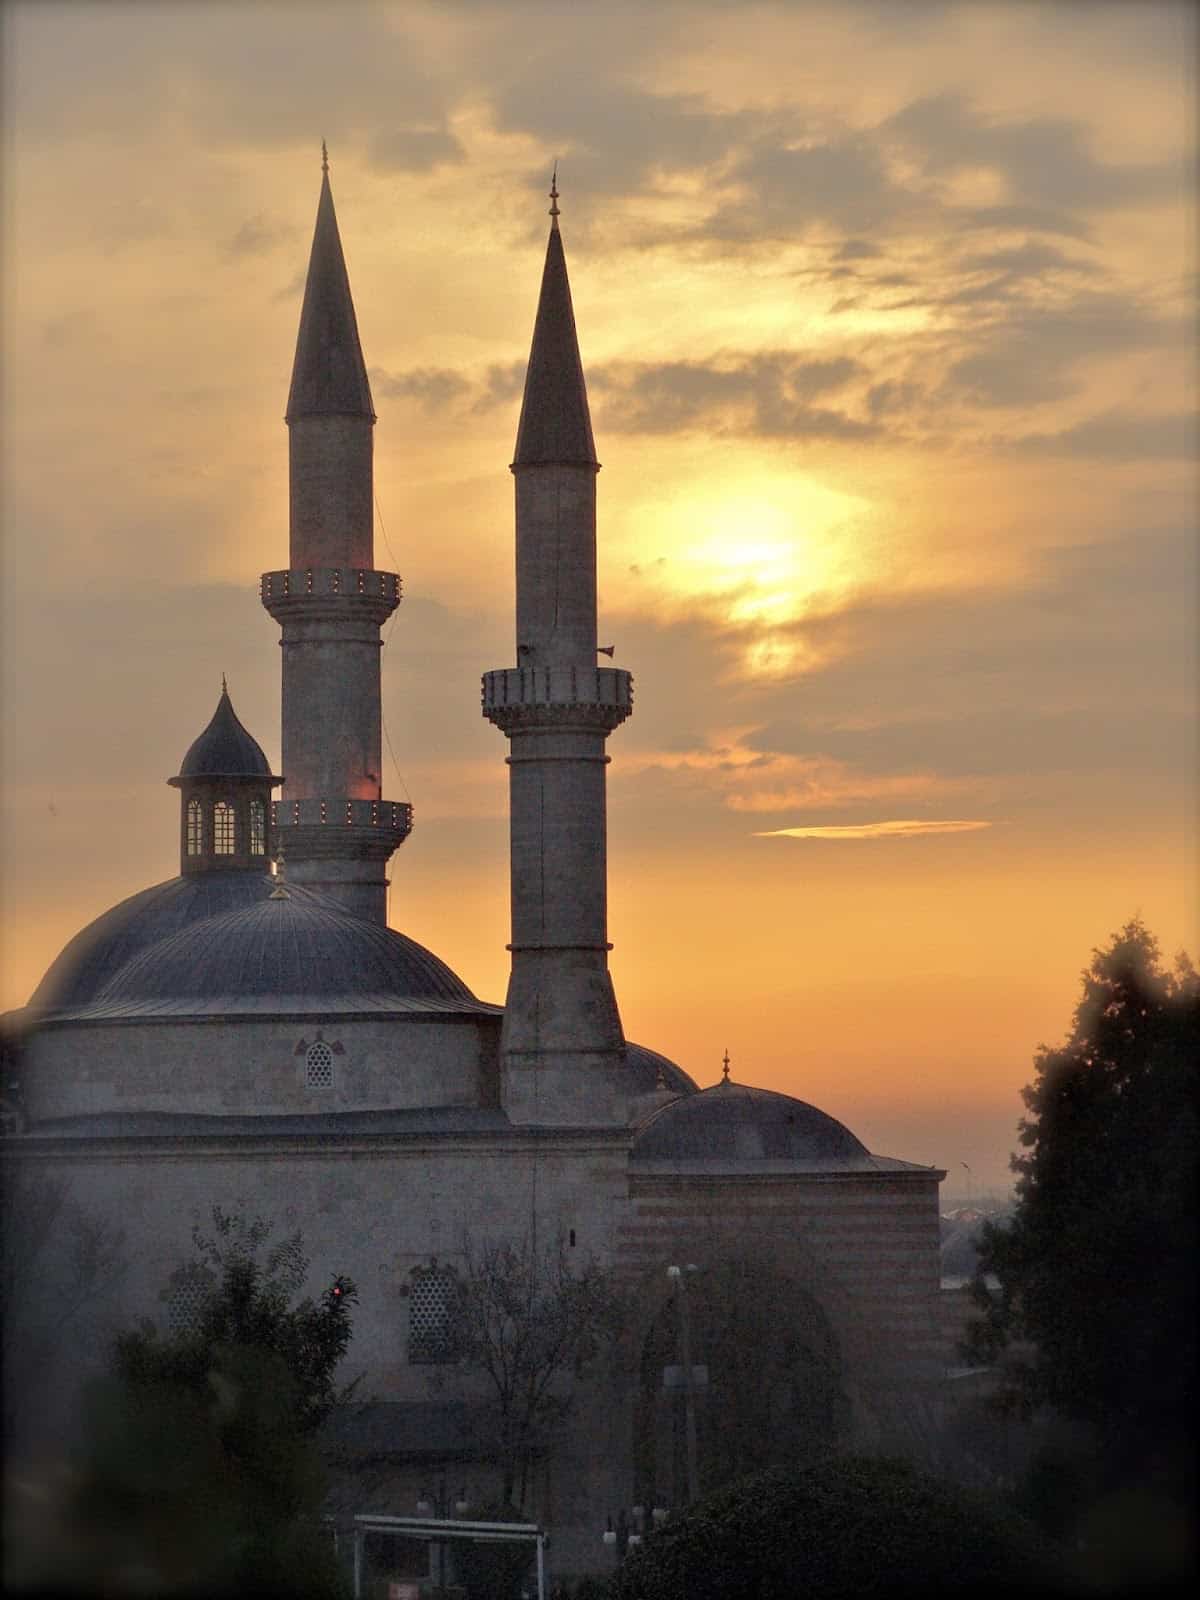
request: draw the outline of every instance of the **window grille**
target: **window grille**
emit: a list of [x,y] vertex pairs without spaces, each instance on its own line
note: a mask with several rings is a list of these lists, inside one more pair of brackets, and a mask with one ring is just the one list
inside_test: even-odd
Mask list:
[[217,801],[214,810],[214,853],[220,855],[229,855],[235,853],[235,817],[233,807],[225,801]]
[[168,1332],[173,1336],[192,1336],[200,1331],[204,1309],[214,1290],[214,1285],[211,1275],[201,1267],[182,1268],[173,1276],[167,1295]]
[[312,1089],[331,1089],[334,1083],[333,1060],[333,1053],[329,1045],[323,1041],[318,1041],[309,1048],[306,1059],[306,1086]]
[[453,1273],[443,1269],[431,1268],[414,1273],[409,1294],[409,1329],[408,1354],[410,1362],[429,1364],[453,1361],[456,1355],[455,1316],[458,1283]]
[[262,801],[251,800],[249,810],[250,855],[263,856],[266,852],[266,838],[265,807]]
[[186,852],[189,857],[199,856],[203,849],[202,814],[200,803],[196,798],[188,801],[186,809]]

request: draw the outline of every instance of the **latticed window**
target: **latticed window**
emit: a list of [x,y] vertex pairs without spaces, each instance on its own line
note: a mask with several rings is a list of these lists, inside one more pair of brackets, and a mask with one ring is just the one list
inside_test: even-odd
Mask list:
[[212,1275],[200,1266],[184,1267],[173,1275],[166,1295],[168,1328],[171,1336],[188,1336],[199,1332],[205,1306],[214,1292],[215,1285]]
[[453,1361],[457,1353],[457,1339],[456,1318],[458,1287],[455,1275],[446,1269],[431,1267],[413,1273],[409,1295],[409,1327],[408,1354],[410,1362],[428,1364]]
[[186,852],[189,857],[199,856],[203,849],[202,812],[200,802],[196,799],[190,799],[186,806]]
[[306,1060],[306,1085],[312,1089],[332,1089],[334,1082],[334,1071],[333,1052],[329,1044],[319,1040],[308,1049]]
[[233,854],[235,850],[235,816],[233,807],[227,801],[218,801],[214,808],[214,853],[221,855]]
[[251,800],[249,808],[249,847],[251,855],[262,856],[266,854],[266,823],[264,802],[257,800]]

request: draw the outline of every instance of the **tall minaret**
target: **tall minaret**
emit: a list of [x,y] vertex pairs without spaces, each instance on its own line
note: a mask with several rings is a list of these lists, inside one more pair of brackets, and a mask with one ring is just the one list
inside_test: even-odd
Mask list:
[[322,145],[322,181],[286,416],[290,463],[290,569],[262,575],[262,603],[282,627],[282,797],[273,808],[277,839],[284,849],[289,878],[332,895],[349,910],[381,924],[386,923],[386,862],[411,829],[411,807],[382,799],[381,759],[380,627],[400,601],[400,579],[373,568],[373,407]]
[[596,570],[596,457],[558,217],[556,183],[551,189],[551,226],[515,451],[517,666],[483,675],[483,714],[509,737],[511,855],[512,963],[501,1041],[502,1103],[514,1123],[623,1122],[624,1038],[608,966],[605,773],[607,736],[631,711],[632,680],[628,671],[597,665]]

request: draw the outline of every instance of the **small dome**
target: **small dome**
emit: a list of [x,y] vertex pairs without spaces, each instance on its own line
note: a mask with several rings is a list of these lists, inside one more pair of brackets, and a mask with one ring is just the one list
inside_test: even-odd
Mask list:
[[718,1165],[750,1163],[788,1163],[821,1168],[874,1168],[875,1162],[863,1144],[840,1122],[808,1103],[779,1093],[725,1080],[701,1092],[672,1101],[648,1119],[635,1138],[630,1158],[637,1162]]
[[654,1050],[629,1042],[626,1047],[626,1064],[633,1076],[635,1093],[649,1093],[662,1088],[677,1094],[691,1095],[698,1092],[698,1087],[692,1078],[674,1062]]
[[224,682],[216,710],[208,725],[187,751],[180,769],[179,778],[271,778],[270,766],[260,746],[241,724],[234,711]]
[[289,891],[276,897],[262,891],[257,902],[247,908],[204,919],[157,942],[129,961],[96,995],[93,1009],[97,1016],[229,1014],[270,1011],[393,1010],[420,1009],[484,1009],[461,980],[431,952],[397,932],[320,903],[315,897]]

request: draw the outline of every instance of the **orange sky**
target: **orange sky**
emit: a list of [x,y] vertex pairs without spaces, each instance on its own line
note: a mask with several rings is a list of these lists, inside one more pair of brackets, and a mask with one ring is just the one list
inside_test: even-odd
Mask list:
[[948,1166],[950,1193],[1002,1183],[1034,1047],[1063,1034],[1090,949],[1139,912],[1169,951],[1197,945],[1195,834],[1195,12],[1189,5],[607,5],[463,4],[430,7],[10,4],[5,14],[4,1005],[20,1005],[65,938],[113,901],[175,871],[177,797],[162,785],[214,706],[224,670],[240,717],[278,760],[278,653],[255,584],[286,550],[286,393],[324,137],[377,411],[377,564],[400,569],[407,591],[383,657],[391,796],[413,798],[418,826],[394,864],[391,921],[441,954],[485,997],[503,998],[507,910],[504,741],[478,717],[478,673],[512,658],[511,450],[543,251],[549,159],[559,157],[565,239],[600,457],[602,633],[637,679],[637,714],[610,742],[611,937],[626,1032],[711,1082],[727,1044],[737,1076],[814,1100],[881,1152]]

